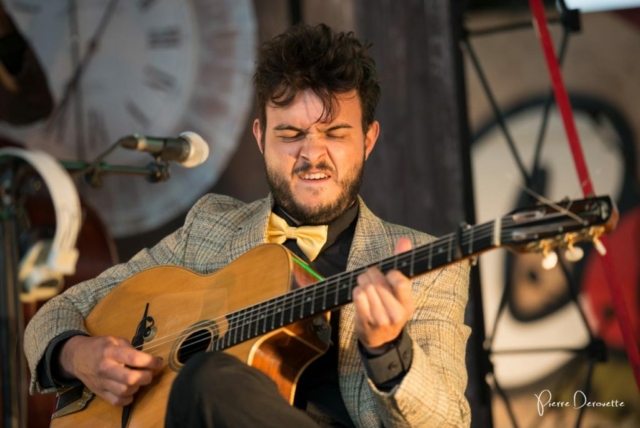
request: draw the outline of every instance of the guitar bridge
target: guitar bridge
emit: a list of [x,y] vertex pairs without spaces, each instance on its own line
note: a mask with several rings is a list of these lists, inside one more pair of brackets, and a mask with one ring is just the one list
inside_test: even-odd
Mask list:
[[50,418],[53,419],[71,414],[83,410],[93,398],[96,395],[84,386],[78,386],[64,390],[58,394],[55,411]]

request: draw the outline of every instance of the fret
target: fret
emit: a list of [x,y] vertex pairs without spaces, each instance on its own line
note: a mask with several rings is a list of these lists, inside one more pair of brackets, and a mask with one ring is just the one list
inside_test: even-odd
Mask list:
[[282,327],[284,324],[284,316],[286,304],[286,297],[282,303],[282,305],[279,309],[279,310],[281,314],[280,324],[279,327]]
[[334,306],[337,306],[338,304],[338,295],[342,278],[343,277],[339,277],[335,287],[334,298]]
[[253,313],[254,313],[252,308],[247,308],[246,310],[244,327],[246,327],[246,339],[253,337],[251,332],[253,320]]
[[326,308],[326,299],[327,293],[328,283],[323,283],[323,291],[322,310],[325,310]]
[[[407,258],[406,254],[403,254],[402,257],[402,262],[400,265],[400,269],[403,274],[406,274],[406,268],[408,264]],[[396,256],[399,257],[400,257],[400,255]]]
[[235,334],[234,332],[233,341],[233,345],[235,345],[242,342],[241,336],[242,334],[242,326],[243,325],[239,324],[234,327]]
[[233,316],[234,322],[233,320],[233,325],[230,329],[230,332],[232,332],[230,340],[231,343],[232,341],[232,345],[236,343],[237,343],[238,326],[239,326],[238,322],[237,313],[234,313]]
[[469,232],[470,236],[469,238],[468,255],[474,254],[473,253],[473,240],[474,232],[476,227],[471,227]]
[[452,258],[453,243],[454,237],[452,234],[451,237],[449,240],[449,249],[448,253],[447,262],[451,262]]
[[392,269],[397,270],[398,266],[397,268],[398,259],[398,255],[395,255],[393,258],[394,268]]
[[261,311],[260,318],[262,321],[262,333],[263,335],[266,331],[266,326],[267,316],[266,312],[267,312],[266,310],[262,312]]
[[293,322],[293,314],[295,306],[295,299],[296,295],[294,292],[292,295],[290,311],[289,318],[289,322]]
[[241,310],[240,312],[241,314],[238,319],[239,319],[240,333],[240,342],[244,341],[245,328],[246,324],[246,315],[247,311],[245,310]]
[[[276,305],[272,314],[271,319],[271,330],[274,330],[275,328],[275,318],[276,314],[280,308],[278,305],[279,305],[279,302],[276,301],[274,304]],[[278,300],[277,298],[276,300]]]
[[307,301],[307,295],[306,297],[307,291],[307,287],[306,287],[302,289],[301,296],[300,309],[300,313],[299,317],[300,319],[304,318],[304,306]]
[[428,263],[428,270],[431,270],[432,268],[432,257],[434,242],[433,242],[429,244],[429,248]]
[[255,330],[254,328],[252,337],[256,337],[258,334],[258,322],[260,319],[260,306],[262,306],[262,303],[254,307],[258,312],[254,320],[253,318],[253,313],[251,316],[252,320],[253,319],[252,323],[256,324],[255,325]]
[[234,344],[241,343],[244,339],[244,324],[246,315],[246,311],[242,310],[240,311],[234,312],[235,319],[234,332],[235,330],[234,339]]
[[233,321],[233,313],[229,315],[228,320],[229,320],[228,329],[224,339],[225,339],[227,343],[227,347],[230,346],[231,339],[234,332]]
[[316,288],[317,287],[313,286],[313,294],[312,298],[310,314],[313,314],[314,312],[315,305],[316,293]]
[[353,300],[352,296],[353,286],[355,282],[354,279],[354,272],[353,270],[350,274],[349,280],[349,284],[347,296],[347,301],[351,301]]
[[227,330],[225,334],[221,339],[221,346],[224,346],[224,341],[227,340],[228,340],[228,336],[230,335],[231,329],[231,315],[233,314],[229,314],[227,317]]

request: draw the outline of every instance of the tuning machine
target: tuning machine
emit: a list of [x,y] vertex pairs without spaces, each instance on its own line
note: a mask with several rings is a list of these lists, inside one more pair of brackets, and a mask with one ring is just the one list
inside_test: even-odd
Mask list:
[[542,266],[545,270],[550,270],[554,268],[557,264],[558,258],[557,254],[554,249],[552,249],[549,242],[541,242],[542,252],[543,255]]
[[576,262],[582,259],[584,255],[584,252],[582,248],[574,246],[576,239],[577,238],[571,235],[566,235],[565,240],[566,244],[566,248],[564,254],[566,260],[572,262]]
[[605,231],[604,227],[599,226],[597,227],[593,227],[589,230],[589,234],[591,237],[595,250],[602,256],[606,255],[607,251],[606,248],[599,238]]
[[599,239],[598,237],[594,237],[593,239],[594,247],[598,253],[602,256],[606,255],[607,251],[605,246],[604,245]]

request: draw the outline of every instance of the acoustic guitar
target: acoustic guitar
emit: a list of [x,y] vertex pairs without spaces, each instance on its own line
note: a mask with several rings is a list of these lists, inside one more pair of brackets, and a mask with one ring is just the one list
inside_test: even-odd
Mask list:
[[[202,352],[223,351],[264,372],[275,381],[281,394],[292,404],[297,380],[305,367],[328,348],[326,329],[319,328],[318,316],[351,302],[358,275],[369,267],[364,267],[323,279],[301,260],[279,244],[265,244],[248,252],[218,272],[203,276],[181,267],[160,266],[147,269],[122,282],[97,305],[86,319],[87,331],[96,336],[133,337],[132,344],[140,350],[163,357],[164,367],[151,384],[140,389],[131,407],[114,407],[81,386],[59,394],[58,405],[51,424],[53,428],[71,427],[127,426],[132,428],[163,426],[167,399],[173,380],[190,357]],[[608,196],[536,206],[521,209],[494,221],[474,226],[461,225],[457,231],[411,251],[385,259],[374,265],[384,272],[397,269],[412,278],[494,248],[505,247],[516,251],[548,253],[584,241],[594,241],[598,247],[598,236],[614,229],[617,221],[617,209]]]

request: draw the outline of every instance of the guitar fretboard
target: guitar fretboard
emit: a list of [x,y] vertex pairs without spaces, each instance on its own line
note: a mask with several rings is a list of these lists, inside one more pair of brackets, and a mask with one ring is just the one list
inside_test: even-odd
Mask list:
[[456,233],[447,235],[430,243],[401,254],[387,258],[377,263],[333,276],[302,288],[296,289],[277,297],[231,313],[227,315],[228,331],[224,336],[215,340],[212,345],[212,350],[222,350],[267,333],[297,321],[338,308],[352,301],[352,293],[357,283],[357,277],[371,266],[377,267],[384,273],[397,269],[409,278],[413,278],[495,247],[500,245],[500,221],[462,228]]

